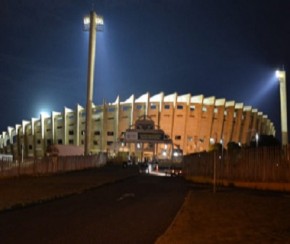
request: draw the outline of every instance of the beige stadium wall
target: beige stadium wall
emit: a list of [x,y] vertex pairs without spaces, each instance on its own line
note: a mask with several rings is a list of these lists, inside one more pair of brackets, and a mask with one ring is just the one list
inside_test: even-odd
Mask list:
[[[184,154],[188,154],[203,151],[209,151],[212,143],[223,143],[224,147],[231,141],[248,146],[255,133],[275,136],[275,127],[265,114],[249,106],[245,106],[241,103],[208,97],[201,95],[191,96],[191,94],[179,95],[175,93],[166,95],[162,92],[153,96],[147,93],[137,98],[133,95],[123,102],[118,97],[115,102],[92,106],[92,136],[91,149],[92,153],[105,152],[113,153],[120,149],[119,140],[126,130],[134,125],[136,120],[143,116],[151,118],[157,127],[163,130],[172,140],[176,147],[182,149]],[[0,134],[0,153],[13,154],[15,158],[19,158],[23,146],[24,157],[43,157],[48,146],[52,144],[61,144],[82,146],[84,142],[85,124],[85,109],[78,104],[75,109],[64,108],[63,112],[53,112],[47,117],[33,118],[29,121],[24,121],[14,127],[10,127]]]

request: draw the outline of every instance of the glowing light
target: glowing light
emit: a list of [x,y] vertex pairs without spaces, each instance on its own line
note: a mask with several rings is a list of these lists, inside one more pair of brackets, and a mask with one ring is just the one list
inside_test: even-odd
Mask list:
[[259,143],[259,134],[257,132],[255,135],[256,143],[256,147],[258,147]]
[[285,71],[283,71],[277,70],[275,73],[277,78],[280,79],[285,78]]
[[97,16],[96,21],[96,25],[104,25],[104,21],[102,17],[101,16]]
[[50,113],[49,113],[46,111],[41,111],[40,114],[42,117],[50,117]]
[[[97,15],[95,19],[96,25],[97,30],[100,27],[104,25],[104,21],[102,16]],[[84,30],[87,30],[85,31],[89,30],[90,26],[90,16],[88,15],[84,17],[83,22],[84,26]]]
[[265,100],[268,96],[272,97],[275,92],[276,94],[278,87],[277,77],[274,71],[272,70],[268,72],[265,72],[262,77],[257,77],[257,86],[252,89],[256,92],[252,95],[252,98],[248,102],[254,106],[260,107]]
[[255,136],[256,140],[257,142],[259,139],[259,134],[257,132]]

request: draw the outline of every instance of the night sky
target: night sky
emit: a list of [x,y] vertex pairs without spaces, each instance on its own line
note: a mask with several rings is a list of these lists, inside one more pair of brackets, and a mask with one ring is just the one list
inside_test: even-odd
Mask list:
[[284,67],[287,73],[290,65],[290,0],[106,0],[0,0],[0,107],[1,111],[0,132],[6,131],[8,126],[14,126],[33,117],[39,118],[40,112],[62,111],[66,107],[74,109],[78,103],[85,107],[86,93],[89,33],[83,31],[83,17],[93,9],[104,17],[105,25],[102,32],[97,32],[97,48],[94,93],[94,103],[100,105],[104,99],[108,102],[114,102],[117,96],[124,100],[134,93],[137,97],[147,92],[154,95],[162,91],[166,94],[176,92],[180,95],[185,94],[213,96],[250,105],[268,115],[269,119],[274,122],[278,139],[280,135],[280,111],[279,88],[275,73],[275,69]]

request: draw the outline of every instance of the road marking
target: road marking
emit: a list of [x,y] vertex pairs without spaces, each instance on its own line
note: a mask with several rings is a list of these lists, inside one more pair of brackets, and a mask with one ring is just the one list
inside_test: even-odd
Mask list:
[[121,201],[125,199],[126,198],[131,198],[135,197],[135,194],[133,193],[124,193],[124,194],[120,196],[117,200],[117,201]]

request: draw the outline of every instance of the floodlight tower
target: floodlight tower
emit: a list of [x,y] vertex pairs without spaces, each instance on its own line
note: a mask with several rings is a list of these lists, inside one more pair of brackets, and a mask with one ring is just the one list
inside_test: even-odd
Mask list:
[[286,72],[283,70],[277,70],[276,73],[276,77],[278,78],[280,86],[280,103],[281,117],[281,121],[282,145],[287,145],[288,143],[288,138],[287,119],[287,105],[286,78]]
[[91,11],[89,16],[85,16],[83,22],[84,20],[84,29],[85,31],[89,31],[89,42],[88,63],[87,86],[87,91],[86,114],[85,136],[85,140],[84,151],[85,155],[89,155],[91,146],[90,147],[91,139],[91,127],[92,113],[93,91],[94,76],[95,62],[96,40],[96,34],[98,26],[100,26],[104,24],[103,18],[102,17],[97,15],[94,11]]

